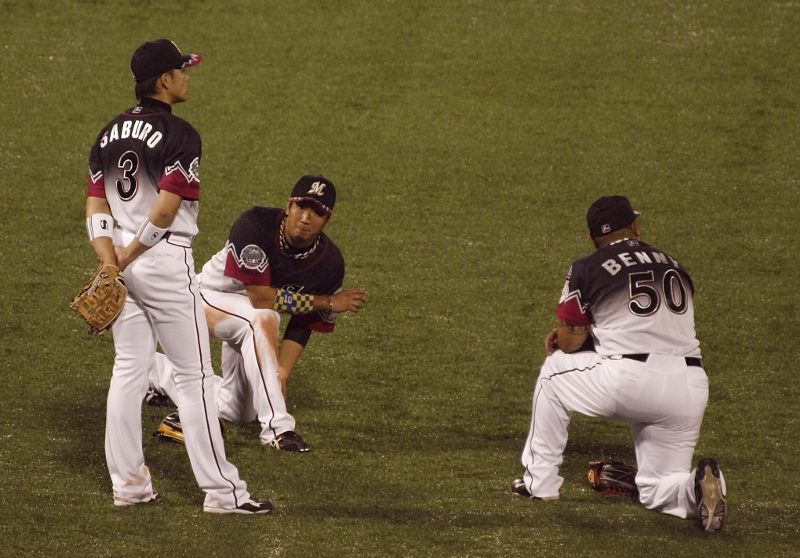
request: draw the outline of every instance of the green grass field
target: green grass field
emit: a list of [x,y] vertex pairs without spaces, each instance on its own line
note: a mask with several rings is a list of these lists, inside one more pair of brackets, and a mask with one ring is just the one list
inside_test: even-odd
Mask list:
[[[795,556],[800,548],[800,432],[798,258],[800,195],[800,4],[766,0],[673,1],[507,0],[178,1],[4,0],[0,20],[0,372],[0,556],[278,556],[282,557]],[[128,60],[139,43],[164,36],[205,60],[191,71],[190,101],[175,110],[203,135],[203,197],[195,259],[203,263],[223,245],[232,221],[252,204],[283,205],[294,182],[305,173],[323,173],[335,182],[340,196],[329,231],[349,264],[346,286],[367,288],[371,300],[362,314],[343,316],[334,334],[315,336],[291,381],[289,405],[313,451],[304,456],[260,448],[255,425],[231,425],[225,448],[256,496],[271,498],[277,509],[273,518],[206,515],[184,448],[145,439],[145,450],[162,505],[131,509],[114,508],[103,448],[105,398],[113,360],[113,339],[89,337],[68,304],[95,265],[83,218],[89,148],[105,122],[135,102]],[[519,459],[529,423],[530,397],[543,356],[542,347],[570,261],[588,252],[584,214],[591,201],[604,194],[626,194],[638,208],[645,240],[677,256],[695,279],[697,324],[712,390],[697,455],[716,455],[728,482],[729,523],[720,535],[704,536],[694,523],[647,511],[632,500],[601,497],[585,481],[586,464],[602,452],[632,463],[633,451],[626,426],[576,417],[565,457],[561,500],[553,503],[513,499],[507,486],[522,470]],[[144,432],[154,431],[165,412],[144,407]]]

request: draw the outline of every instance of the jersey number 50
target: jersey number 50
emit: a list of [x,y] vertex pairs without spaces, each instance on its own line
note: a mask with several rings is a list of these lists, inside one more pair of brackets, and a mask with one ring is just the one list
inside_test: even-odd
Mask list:
[[686,296],[686,289],[679,273],[675,269],[670,269],[663,276],[661,293],[653,284],[655,280],[653,271],[630,273],[629,278],[630,301],[628,305],[631,312],[638,316],[647,316],[656,312],[660,306],[663,292],[664,303],[671,312],[681,314],[686,311],[688,304]]

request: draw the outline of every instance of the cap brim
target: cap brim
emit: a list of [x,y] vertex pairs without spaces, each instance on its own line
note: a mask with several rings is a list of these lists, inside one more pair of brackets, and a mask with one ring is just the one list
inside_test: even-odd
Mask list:
[[297,203],[305,201],[309,201],[314,203],[317,206],[325,213],[328,215],[332,215],[332,209],[324,205],[316,199],[309,197],[292,197],[288,199],[290,202]]
[[192,54],[183,56],[183,63],[180,68],[183,69],[194,66],[198,65],[202,60],[202,56],[198,54]]

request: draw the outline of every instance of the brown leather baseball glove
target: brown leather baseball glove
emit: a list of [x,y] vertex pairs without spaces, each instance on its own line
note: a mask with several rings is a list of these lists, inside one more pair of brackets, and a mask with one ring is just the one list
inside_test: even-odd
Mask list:
[[102,265],[80,292],[75,296],[70,305],[89,326],[89,333],[95,335],[103,335],[113,324],[121,312],[127,296],[127,288],[125,287],[123,274],[116,265]]

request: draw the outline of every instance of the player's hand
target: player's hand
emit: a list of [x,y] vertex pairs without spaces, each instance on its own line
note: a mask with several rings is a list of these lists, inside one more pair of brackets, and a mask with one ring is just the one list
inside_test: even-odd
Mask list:
[[557,329],[553,329],[545,338],[545,349],[547,356],[551,356],[555,351],[559,349],[558,342],[558,336]]
[[126,248],[121,246],[115,245],[114,248],[116,256],[117,262],[117,266],[119,267],[120,271],[124,271],[128,264],[130,263],[127,256],[127,252]]
[[335,294],[330,297],[333,312],[337,313],[346,312],[358,312],[366,302],[366,291],[362,289],[348,289]]
[[135,237],[131,243],[124,247],[115,245],[114,248],[117,260],[117,265],[122,272],[135,260],[142,254],[150,248],[141,242]]

